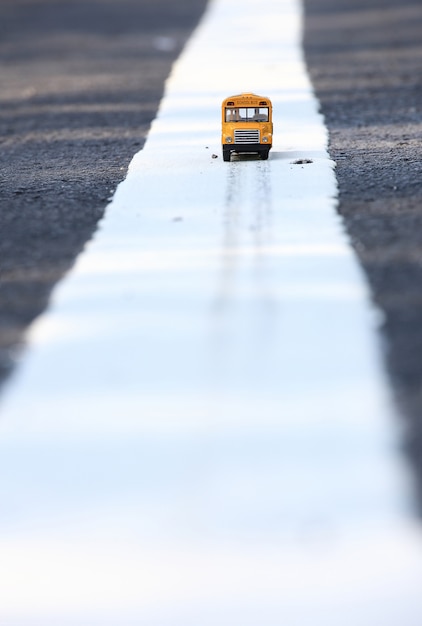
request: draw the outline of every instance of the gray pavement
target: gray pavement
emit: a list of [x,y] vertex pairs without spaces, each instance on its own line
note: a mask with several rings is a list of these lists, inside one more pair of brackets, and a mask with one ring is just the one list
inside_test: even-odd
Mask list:
[[422,143],[422,73],[422,3],[418,0],[373,0],[369,3],[359,0],[305,0],[306,15],[305,50],[312,78],[330,134],[330,154],[336,162],[340,196],[339,210],[342,215],[353,246],[370,283],[374,302],[383,313],[382,333],[385,349],[385,361],[397,402],[405,418],[403,443],[415,471],[419,500],[422,504]]
[[28,324],[46,308],[52,288],[70,267],[94,232],[115,187],[124,177],[131,158],[142,146],[162,96],[164,84],[172,65],[203,12],[207,0],[184,0],[180,2],[159,0],[1,0],[0,10],[0,228],[2,235],[0,239],[0,383],[12,372]]

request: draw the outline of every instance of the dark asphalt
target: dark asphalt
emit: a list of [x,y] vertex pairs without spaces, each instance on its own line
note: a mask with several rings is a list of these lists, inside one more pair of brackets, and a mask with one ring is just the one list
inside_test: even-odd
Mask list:
[[[95,230],[111,193],[124,177],[130,158],[140,149],[154,117],[170,67],[206,6],[206,0],[2,0],[0,7],[0,178],[0,383],[12,369],[27,325],[46,307],[52,287],[70,267]],[[422,2],[418,0],[305,0],[305,52],[311,75],[330,133],[330,154],[337,163],[340,198],[339,210],[371,287],[375,304],[384,312],[385,363],[397,401],[405,415],[407,452],[415,469],[422,503],[422,107]]]
[[12,370],[28,324],[45,309],[53,286],[73,264],[75,259],[95,230],[110,195],[125,176],[127,166],[134,154],[142,147],[151,122],[155,116],[171,66],[203,12],[207,0],[184,0],[180,2],[164,0],[1,0],[0,5],[0,252],[0,384]]
[[340,193],[340,210],[353,246],[368,278],[374,301],[384,314],[382,330],[385,348],[385,362],[397,402],[404,416],[405,448],[415,471],[419,503],[422,503],[422,68],[422,1],[415,0],[305,0],[306,14],[305,51],[310,72],[330,134],[330,154],[337,164],[337,175]]

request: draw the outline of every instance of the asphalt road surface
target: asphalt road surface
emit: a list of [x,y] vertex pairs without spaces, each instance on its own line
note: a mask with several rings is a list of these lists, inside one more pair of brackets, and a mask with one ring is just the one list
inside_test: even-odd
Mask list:
[[422,3],[418,0],[373,0],[369,3],[362,0],[305,0],[306,14],[305,50],[312,79],[330,134],[330,154],[336,162],[340,196],[339,208],[357,255],[368,277],[375,303],[382,310],[384,319],[382,331],[385,342],[385,360],[397,402],[405,417],[405,448],[415,470],[420,511],[422,508],[422,143],[422,73]]
[[[4,381],[14,366],[28,324],[45,309],[52,288],[70,267],[93,233],[112,192],[124,176],[130,159],[142,146],[160,100],[170,67],[205,8],[206,0],[3,0],[0,4],[0,167],[1,173],[0,212],[0,381]],[[305,0],[305,51],[312,78],[330,133],[330,152],[337,165],[341,211],[353,245],[371,284],[374,301],[384,314],[385,361],[397,399],[406,418],[407,450],[418,477],[422,476],[422,213],[421,111],[422,5],[419,0],[315,0]]]
[[28,324],[46,308],[52,287],[68,270],[93,233],[116,186],[125,176],[128,163],[144,142],[151,122],[155,116],[171,66],[203,12],[206,0],[49,0],[3,0],[0,4],[0,165],[1,179],[0,202],[0,382],[4,380],[12,369]]

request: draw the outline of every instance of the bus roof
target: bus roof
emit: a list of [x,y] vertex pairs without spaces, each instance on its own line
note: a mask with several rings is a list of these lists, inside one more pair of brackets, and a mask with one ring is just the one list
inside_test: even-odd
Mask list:
[[251,92],[246,92],[236,95],[230,96],[224,99],[222,105],[225,106],[245,106],[250,105],[271,106],[271,102],[269,98],[265,96],[258,95]]

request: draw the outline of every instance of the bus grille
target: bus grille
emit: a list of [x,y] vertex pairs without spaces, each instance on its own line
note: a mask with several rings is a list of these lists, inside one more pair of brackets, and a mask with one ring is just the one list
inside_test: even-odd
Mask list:
[[234,130],[234,139],[235,143],[242,144],[255,144],[260,142],[260,133],[259,129],[253,129],[249,130]]

